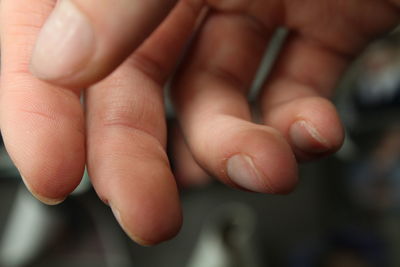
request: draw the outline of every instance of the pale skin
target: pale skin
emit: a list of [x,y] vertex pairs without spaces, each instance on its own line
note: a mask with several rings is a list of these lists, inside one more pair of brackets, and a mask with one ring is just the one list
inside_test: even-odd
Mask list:
[[[165,153],[166,135],[162,89],[194,28],[204,4],[212,8],[172,87],[172,94],[181,128],[191,153],[201,167],[220,180],[234,187],[265,193],[288,193],[297,183],[297,165],[299,161],[316,159],[336,151],[342,143],[343,131],[337,114],[329,99],[336,83],[346,66],[372,39],[393,29],[399,22],[400,0],[182,0],[147,0],[62,0],[56,9],[56,0],[1,0],[1,46],[2,64],[0,116],[1,129],[7,149],[31,192],[44,203],[55,204],[63,200],[79,183],[86,163],[94,186],[100,198],[111,206],[122,227],[133,240],[146,245],[158,243],[175,235],[181,224],[181,214],[177,187]],[[266,83],[259,98],[264,125],[252,123],[246,94],[266,45],[277,26],[287,26],[292,31],[271,77]],[[84,108],[80,102],[80,93],[86,94]],[[142,42],[152,32],[151,37]]]

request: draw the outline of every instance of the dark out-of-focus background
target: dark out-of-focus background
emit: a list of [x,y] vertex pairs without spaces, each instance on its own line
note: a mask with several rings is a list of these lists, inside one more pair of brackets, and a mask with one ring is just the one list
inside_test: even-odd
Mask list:
[[[400,34],[392,33],[369,47],[354,63],[338,86],[335,102],[346,129],[347,135],[344,146],[336,155],[316,162],[302,165],[300,184],[292,194],[285,196],[272,196],[236,191],[215,182],[195,188],[182,189],[181,196],[185,220],[180,234],[173,240],[152,248],[140,247],[129,240],[120,229],[108,208],[97,199],[86,177],[76,192],[61,205],[54,207],[46,206],[33,199],[23,186],[19,175],[1,145],[0,152],[0,267],[85,267],[89,266],[106,267],[311,267],[371,267],[400,266],[400,119]],[[279,30],[265,58],[260,77],[266,74],[286,35],[285,30]],[[259,87],[263,79],[255,80],[255,88]]]

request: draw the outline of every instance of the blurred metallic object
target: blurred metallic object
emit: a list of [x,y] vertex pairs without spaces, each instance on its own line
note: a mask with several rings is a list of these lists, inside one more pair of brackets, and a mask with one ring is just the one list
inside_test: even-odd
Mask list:
[[8,154],[4,146],[0,146],[0,169],[1,177],[19,177],[19,173]]
[[398,48],[400,41],[398,35],[392,37],[376,43],[369,48],[362,60],[362,66],[356,83],[358,91],[357,95],[361,104],[370,106],[382,103],[394,103],[398,104],[399,91],[400,87],[400,49]]
[[360,58],[356,60],[342,80],[338,87],[336,98],[336,102],[339,113],[346,128],[347,133],[345,143],[338,155],[342,160],[348,161],[364,155],[370,147],[374,147],[371,140],[368,144],[362,143],[363,137],[370,135],[378,135],[395,122],[396,122],[400,113],[400,32],[394,32],[386,37],[377,41],[368,47]]
[[249,97],[250,101],[257,101],[257,98],[263,88],[264,84],[276,62],[279,56],[284,44],[287,39],[289,35],[289,30],[282,27],[277,29],[274,33],[272,38],[265,51],[264,55],[257,73],[256,72],[255,78],[252,85],[250,90]]
[[0,243],[0,265],[6,267],[16,267],[25,266],[35,260],[53,237],[60,222],[54,214],[49,211],[48,207],[39,202],[38,200],[34,199],[21,183],[16,195],[13,207],[6,223]]
[[231,203],[219,207],[210,217],[206,222],[198,240],[197,244],[187,267],[257,267],[261,266],[256,254],[256,245],[253,237],[256,219],[255,214],[251,208],[243,204]]

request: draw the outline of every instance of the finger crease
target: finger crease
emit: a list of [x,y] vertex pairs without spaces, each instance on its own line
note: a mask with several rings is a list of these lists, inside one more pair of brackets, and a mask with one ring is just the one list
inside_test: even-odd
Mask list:
[[217,65],[210,65],[206,67],[204,67],[204,68],[207,74],[208,73],[212,76],[219,80],[220,80],[232,87],[237,88],[242,92],[246,91],[249,85],[248,85],[241,79],[237,75],[223,67],[221,67]]
[[136,52],[128,61],[129,65],[134,68],[138,70],[146,76],[160,85],[164,85],[163,84],[166,78],[166,72],[165,68],[150,56],[149,56],[142,52]]
[[140,133],[145,135],[153,139],[159,144],[163,147],[165,146],[162,143],[158,138],[153,135],[153,133],[144,127],[140,127],[138,124],[132,123],[118,119],[109,119],[111,120],[104,121],[101,125],[105,128],[120,128],[135,133]]

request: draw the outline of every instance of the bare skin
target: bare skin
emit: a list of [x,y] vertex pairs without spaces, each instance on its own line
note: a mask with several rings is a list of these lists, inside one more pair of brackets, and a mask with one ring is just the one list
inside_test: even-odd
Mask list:
[[[122,1],[62,0],[54,10],[56,0],[2,0],[1,27],[2,69],[0,115],[1,129],[7,149],[32,193],[45,203],[56,204],[62,200],[78,185],[86,163],[93,183],[100,198],[110,205],[124,230],[136,241],[143,244],[154,244],[172,237],[179,229],[181,221],[178,193],[165,151],[166,137],[162,89],[193,29],[204,5],[208,4],[212,8],[175,81],[172,94],[185,139],[194,158],[209,173],[231,186],[264,193],[286,193],[293,189],[297,180],[297,161],[316,159],[336,151],[342,143],[343,131],[335,109],[329,100],[336,82],[347,65],[372,39],[393,29],[399,21],[399,2],[386,0],[208,0],[181,0],[174,7],[175,1]],[[265,85],[260,100],[265,125],[252,124],[246,93],[270,37],[277,26],[287,26],[292,32],[272,76]],[[85,106],[81,105],[79,96],[85,92]],[[44,24],[53,11],[50,21]]]

